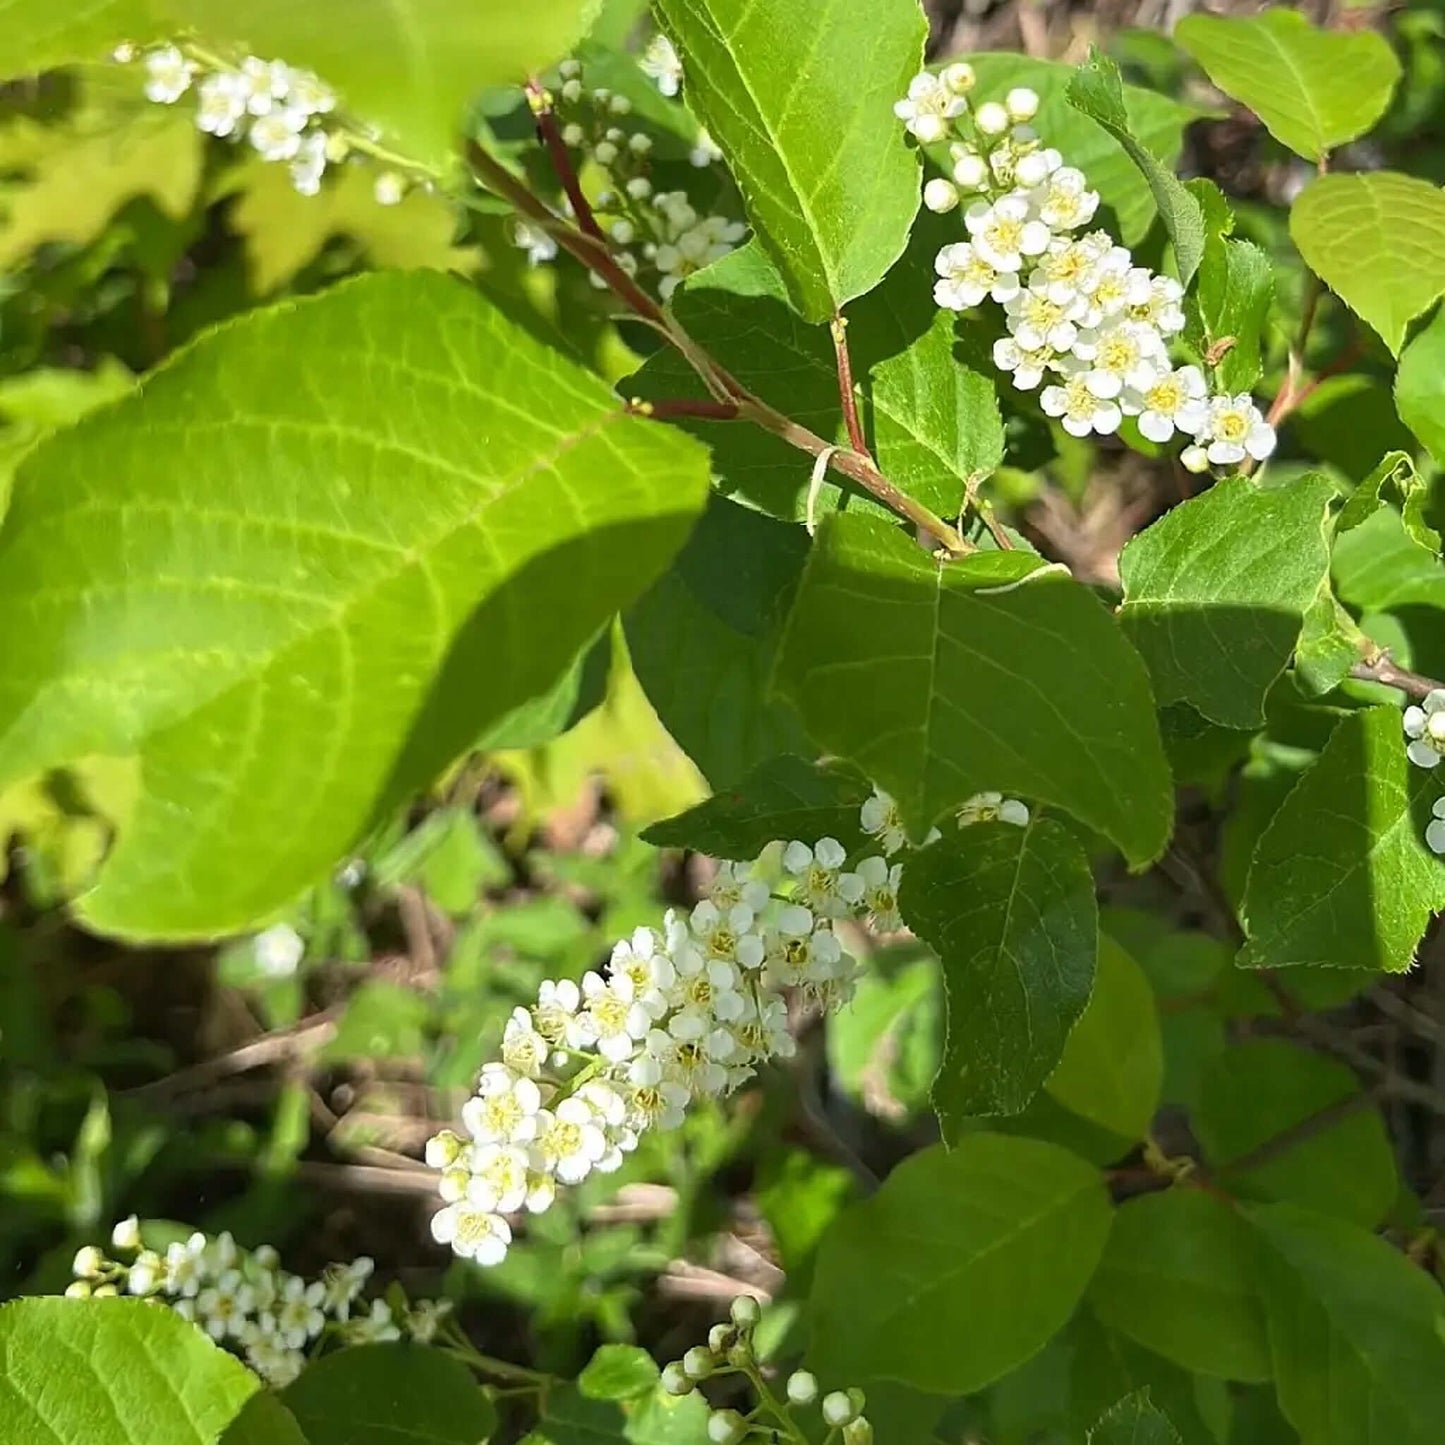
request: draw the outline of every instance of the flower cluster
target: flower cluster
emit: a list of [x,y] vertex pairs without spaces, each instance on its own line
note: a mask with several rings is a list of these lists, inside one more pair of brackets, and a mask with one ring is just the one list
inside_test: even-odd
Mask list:
[[[1445,756],[1445,688],[1435,688],[1428,692],[1421,704],[1408,706],[1403,712],[1403,727],[1407,742],[1407,754],[1412,763],[1424,768],[1435,768]],[[1445,855],[1445,795],[1432,805],[1432,820],[1425,829],[1425,842],[1435,853]]]
[[749,1382],[758,1402],[746,1416],[736,1409],[713,1409],[707,1425],[708,1439],[716,1445],[734,1445],[750,1439],[779,1440],[778,1426],[787,1431],[787,1439],[805,1438],[793,1411],[818,1405],[829,1443],[837,1440],[842,1445],[871,1445],[874,1431],[862,1412],[867,1401],[859,1388],[832,1392],[821,1397],[818,1382],[810,1372],[799,1370],[788,1376],[781,1400],[760,1373],[753,1335],[762,1313],[754,1298],[742,1295],[732,1302],[729,1322],[713,1326],[705,1346],[697,1346],[663,1369],[661,1383],[666,1391],[677,1398],[693,1395],[705,1380],[741,1375]]
[[1147,439],[1163,445],[1178,433],[1186,443],[1181,459],[1191,471],[1264,459],[1275,449],[1275,433],[1248,395],[1212,394],[1199,366],[1174,364],[1169,347],[1185,324],[1180,283],[1136,264],[1130,251],[1102,230],[1087,230],[1100,202],[1083,173],[1044,144],[1030,124],[1040,107],[1036,92],[1019,86],[1002,100],[970,104],[975,72],[964,62],[915,77],[894,111],[920,143],[950,142],[952,178],[934,177],[924,187],[924,204],[940,214],[962,206],[967,239],[944,246],[936,258],[938,306],[962,313],[989,299],[1003,307],[1008,333],[993,346],[993,362],[1022,390],[1039,389],[1042,409],[1074,436],[1114,433],[1129,415]]
[[239,1354],[268,1383],[280,1389],[297,1377],[311,1348],[327,1334],[353,1344],[383,1342],[408,1337],[425,1343],[433,1339],[450,1309],[449,1302],[423,1302],[399,1309],[380,1297],[364,1307],[360,1297],[374,1267],[368,1257],[329,1266],[319,1280],[309,1281],[280,1269],[277,1252],[268,1245],[249,1252],[238,1247],[228,1232],[210,1239],[201,1232],[169,1245],[163,1253],[143,1247],[138,1221],[133,1216],[114,1227],[111,1247],[129,1262],[109,1258],[96,1246],[83,1247],[72,1264],[75,1280],[65,1292],[74,1299],[125,1294],[161,1302],[204,1329],[212,1339]]
[[[619,262],[630,275],[652,272],[660,295],[666,300],[686,276],[728,254],[746,235],[746,226],[721,214],[699,215],[683,191],[656,191],[652,177],[652,138],[644,131],[624,128],[632,109],[631,100],[604,87],[586,88],[581,63],[572,58],[559,66],[560,85],[556,94],[545,98],[557,114],[562,141],[577,161],[588,161],[606,176],[592,203],[596,218],[612,243]],[[719,153],[704,134],[691,154],[694,165],[709,166]],[[530,227],[515,236],[534,261],[551,259],[545,246],[538,248]],[[662,51],[657,49],[653,69],[665,94],[676,92],[668,89]]]

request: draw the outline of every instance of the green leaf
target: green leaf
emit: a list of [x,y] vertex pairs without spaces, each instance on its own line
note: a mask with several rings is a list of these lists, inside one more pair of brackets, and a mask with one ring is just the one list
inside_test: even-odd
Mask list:
[[1187,286],[1201,262],[1205,247],[1204,219],[1199,203],[1169,167],[1135,137],[1129,124],[1118,66],[1092,46],[1087,64],[1080,66],[1068,86],[1068,101],[1110,133],[1142,173],[1174,247],[1176,264],[1180,281]]
[[801,316],[815,322],[827,321],[842,304],[871,290],[902,254],[919,202],[919,165],[891,108],[921,65],[927,24],[914,0],[875,0],[863,11],[849,0],[656,0],[654,9],[684,59],[687,101],[724,153],[758,235],[783,274],[791,303]]
[[1342,718],[1317,762],[1296,784],[1254,848],[1241,914],[1248,940],[1238,956],[1243,967],[1279,967],[1305,963],[1400,972],[1408,969],[1431,913],[1445,908],[1445,862],[1426,848],[1423,835],[1438,784],[1429,770],[1412,766],[1406,756],[1398,708],[1383,705]]
[[1163,1078],[1163,1055],[1157,1011],[1150,982],[1135,960],[1106,935],[1100,940],[1097,979],[1088,1005],[1068,1039],[1058,1065],[1045,1083],[1046,1093],[1075,1114],[1130,1141],[1145,1138],[1158,1106]]
[[938,960],[922,948],[876,956],[869,970],[860,978],[849,1006],[830,1019],[826,1037],[828,1064],[841,1090],[873,1112],[891,1120],[911,1117],[927,1108],[932,1081],[939,1071],[943,1049],[943,995]]
[[578,1388],[583,1395],[596,1400],[627,1400],[652,1392],[658,1383],[660,1370],[650,1354],[638,1346],[622,1344],[605,1344],[600,1346],[577,1380]]
[[919,831],[978,791],[995,789],[1058,805],[1109,837],[1137,867],[1158,855],[1171,829],[1172,792],[1144,667],[1100,602],[1061,568],[1019,551],[982,553],[941,565],[897,528],[874,518],[836,515],[825,520],[814,544],[779,656],[776,684],[794,701],[812,738],[853,761],[896,798],[908,823]]
[[717,794],[684,813],[652,825],[642,833],[644,840],[658,847],[684,847],[725,859],[752,860],[773,840],[835,838],[851,851],[863,847],[867,840],[861,829],[860,809],[874,789],[865,776],[849,765],[834,763],[816,765],[796,756],[784,756],[760,765],[735,786]]
[[470,0],[460,7],[454,0],[363,0],[347,7],[343,24],[327,5],[298,5],[289,0],[249,0],[242,10],[225,0],[157,0],[175,30],[191,29],[212,43],[234,42],[265,58],[279,57],[315,72],[337,90],[348,110],[376,126],[410,157],[431,164],[445,164],[457,150],[467,104],[488,87],[519,84],[568,52],[584,33],[591,8],[587,0],[549,0],[545,6],[519,6],[508,0]]
[[266,1391],[258,1391],[249,1398],[240,1412],[220,1436],[218,1445],[310,1445],[293,1416],[276,1396]]
[[149,0],[74,0],[59,6],[47,0],[0,0],[0,80],[35,74],[65,65],[102,60],[122,41],[141,41],[159,33]]
[[[1216,1171],[1221,1185],[1246,1197],[1291,1201],[1369,1227],[1378,1223],[1394,1203],[1399,1187],[1392,1146],[1379,1111],[1364,1103],[1355,1073],[1343,1063],[1283,1040],[1262,1038],[1237,1043],[1214,1059],[1206,1071],[1192,1122],[1207,1161]],[[1259,1163],[1247,1162],[1258,1153]]]
[[[1067,94],[1077,70],[1073,65],[1033,59],[1022,55],[995,51],[968,55],[977,75],[976,95],[1001,99],[1011,87],[1024,86],[1035,90],[1042,102],[1032,126],[1064,155],[1065,162],[1082,170],[1118,222],[1117,233],[1124,245],[1134,246],[1144,239],[1157,213],[1153,196],[1139,168],[1111,133],[1071,105]],[[1205,112],[1153,90],[1125,84],[1123,98],[1130,131],[1138,142],[1166,166],[1173,166],[1181,154],[1184,126]]]
[[173,1311],[128,1298],[86,1301],[32,1297],[0,1307],[0,1439],[23,1445],[212,1445],[260,1385],[255,1375]]
[[1306,263],[1343,301],[1377,332],[1398,357],[1410,321],[1423,312],[1445,291],[1445,191],[1430,182],[1389,170],[1358,174],[1329,174],[1318,177],[1297,197],[1290,212],[1290,234]]
[[1337,537],[1332,558],[1332,569],[1336,592],[1343,601],[1365,612],[1389,611],[1414,603],[1445,608],[1445,568],[1439,556],[1410,533],[1399,512],[1383,506],[1345,535]]
[[1428,523],[1424,512],[1430,499],[1430,487],[1420,475],[1408,453],[1396,450],[1387,453],[1350,496],[1336,518],[1335,531],[1337,537],[1368,520],[1385,503],[1383,492],[1388,485],[1400,498],[1402,524],[1411,540],[1433,557],[1440,552],[1441,537]]
[[1360,660],[1362,634],[1347,611],[1339,603],[1326,580],[1306,612],[1295,654],[1293,676],[1310,695],[1320,696],[1334,689],[1348,676],[1354,664]]
[[1234,1380],[1259,1381],[1271,1378],[1271,1365],[1262,1306],[1256,1287],[1252,1236],[1229,1203],[1199,1189],[1180,1187],[1127,1200],[1117,1211],[1106,1248],[1089,1289],[1089,1301],[1101,1321],[1187,1369]]
[[440,1351],[408,1342],[347,1347],[312,1362],[280,1396],[311,1445],[420,1445],[483,1445],[497,1427],[496,1410],[464,1364]]
[[1445,1299],[1438,1284],[1385,1241],[1348,1224],[1284,1204],[1247,1208],[1247,1215],[1262,1240],[1263,1289],[1280,1406],[1303,1440],[1339,1445],[1437,1445],[1445,1412]]
[[1440,308],[1426,327],[1414,338],[1401,355],[1394,388],[1396,407],[1401,419],[1425,446],[1437,465],[1445,467],[1445,308]]
[[710,1411],[701,1393],[678,1399],[658,1392],[640,1400],[627,1402],[591,1400],[574,1388],[565,1386],[548,1391],[539,1424],[525,1439],[522,1445],[625,1445],[708,1445],[707,1422]]
[[1282,673],[1298,640],[1304,614],[1315,598],[1329,568],[1328,506],[1336,491],[1324,476],[1309,474],[1284,487],[1264,491],[1248,478],[1228,478],[1170,511],[1128,544],[1119,561],[1126,599],[1119,613],[1121,625],[1148,665],[1159,703],[1186,702],[1206,717],[1225,726],[1246,729],[1263,725],[1265,695]]
[[906,1159],[872,1197],[845,1210],[825,1237],[819,1252],[809,1308],[813,1334],[812,1366],[825,1379],[863,1383],[876,1378],[900,1381],[931,1393],[960,1394],[976,1391],[1032,1356],[1067,1321],[1086,1285],[1105,1241],[1111,1210],[1097,1171],[1063,1149],[1034,1140],[975,1133],[948,1152],[938,1145]]
[[[877,289],[848,309],[848,341],[862,425],[881,468],[898,486],[942,515],[958,515],[968,480],[991,474],[1003,457],[1004,437],[991,363],[970,367],[957,359],[954,317],[933,305],[934,257],[945,241],[954,238],[956,222],[929,214],[920,218],[907,254]],[[746,385],[816,433],[843,446],[848,440],[840,403],[834,346],[827,329],[805,324],[788,308],[783,280],[758,244],[749,244],[696,275],[673,297],[674,312],[692,337]],[[796,520],[806,516],[809,477],[796,449],[759,427],[707,421],[687,423],[688,429],[709,443],[722,487],[777,515]],[[669,351],[660,351],[621,389],[653,399],[707,395],[686,363]],[[833,510],[845,496],[851,506],[875,506],[870,497],[825,482],[818,493],[818,510]]]
[[1189,334],[1203,356],[1219,356],[1212,372],[1218,388],[1231,394],[1250,390],[1261,375],[1261,345],[1274,294],[1273,268],[1267,252],[1250,241],[1231,239],[1235,222],[1232,210],[1213,181],[1200,179],[1188,182],[1188,189],[1199,199],[1205,215],[1206,236],[1191,303],[1198,321],[1198,332]]
[[[94,927],[122,934],[185,937],[244,929],[323,874],[380,813],[428,782],[494,720],[548,687],[613,611],[633,600],[681,543],[704,499],[707,473],[700,448],[675,432],[625,415],[604,386],[516,328],[467,287],[433,273],[365,276],[315,298],[242,318],[196,343],[129,398],[47,441],[22,464],[0,544],[0,608],[17,631],[0,684],[0,786],[90,754],[139,757],[141,794],[83,911]],[[326,374],[325,387],[293,386],[296,369]]]
[[1148,1391],[1128,1396],[1106,1414],[1088,1434],[1089,1445],[1179,1445],[1180,1437],[1166,1415],[1150,1403]]
[[1364,27],[1347,33],[1320,30],[1294,9],[1274,8],[1248,19],[1192,15],[1181,20],[1174,30],[1175,41],[1201,65],[1218,88],[1256,113],[1273,136],[1288,148],[1310,160],[1369,131],[1386,111],[1400,73],[1400,64],[1382,35]]
[[807,532],[713,494],[696,530],[668,570],[626,615],[625,630],[634,670],[661,722],[716,789],[732,785],[756,765],[781,754],[810,752],[807,738],[792,710],[768,693],[777,639],[808,550]]
[[940,954],[947,1001],[945,1054],[933,1087],[933,1100],[946,1138],[956,1137],[959,1123],[970,1116],[1015,1114],[1025,1107],[1059,1060],[1067,1036],[1087,1005],[1094,980],[1098,932],[1093,880],[1085,854],[1070,832],[1055,821],[1035,819],[1024,829],[1001,821],[960,828],[912,857],[905,867],[899,902],[905,921]]

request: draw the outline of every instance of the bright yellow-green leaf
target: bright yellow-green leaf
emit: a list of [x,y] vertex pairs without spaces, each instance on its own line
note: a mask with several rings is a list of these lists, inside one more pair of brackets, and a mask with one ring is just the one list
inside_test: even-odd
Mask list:
[[148,0],[0,0],[0,80],[27,75],[70,64],[101,60],[123,40],[143,41],[158,31],[154,5]]

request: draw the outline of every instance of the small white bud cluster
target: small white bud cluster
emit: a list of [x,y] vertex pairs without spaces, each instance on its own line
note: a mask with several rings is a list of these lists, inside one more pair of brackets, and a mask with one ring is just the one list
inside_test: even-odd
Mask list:
[[380,1298],[353,1312],[374,1267],[369,1257],[327,1267],[320,1279],[309,1281],[280,1269],[277,1251],[269,1245],[242,1251],[228,1232],[212,1238],[197,1232],[184,1242],[172,1242],[163,1252],[144,1248],[139,1223],[134,1215],[114,1226],[111,1248],[127,1260],[110,1259],[96,1246],[84,1246],[75,1256],[68,1298],[92,1298],[129,1295],[162,1303],[205,1330],[213,1340],[239,1354],[266,1382],[279,1389],[296,1378],[306,1361],[308,1351],[328,1334],[352,1345],[397,1340],[404,1336],[425,1343],[433,1339],[451,1307],[449,1302],[423,1302],[399,1308]]
[[[327,166],[345,158],[349,147],[344,131],[327,124],[337,105],[337,95],[314,74],[282,62],[247,55],[234,66],[199,56],[170,43],[144,52],[145,95],[157,104],[174,105],[190,92],[195,96],[195,122],[199,129],[215,137],[247,141],[263,160],[288,164],[295,189],[307,196],[318,194]],[[394,191],[397,178],[391,177],[388,185]]]
[[[1419,767],[1434,769],[1445,755],[1445,688],[1436,688],[1428,692],[1421,704],[1407,706],[1403,714],[1403,727],[1407,742],[1406,750],[1410,761]],[[1425,828],[1425,842],[1433,852],[1445,856],[1445,795],[1432,804],[1432,820]]]
[[[816,1377],[802,1369],[787,1378],[781,1400],[760,1374],[753,1337],[762,1312],[756,1299],[743,1295],[732,1301],[729,1322],[713,1326],[706,1345],[690,1348],[681,1359],[664,1366],[660,1380],[665,1391],[678,1398],[693,1395],[705,1380],[741,1375],[751,1384],[758,1402],[747,1415],[735,1409],[713,1409],[708,1416],[707,1437],[715,1445],[734,1445],[751,1438],[779,1439],[775,1426],[789,1430],[789,1438],[804,1438],[793,1409],[805,1409],[818,1403],[820,1391]],[[873,1431],[863,1412],[866,1401],[861,1389],[829,1392],[821,1401],[820,1414],[829,1431],[828,1440],[847,1445],[872,1445]]]
[[1102,230],[1086,231],[1100,202],[1081,171],[1065,164],[1060,151],[1044,146],[1030,123],[1039,109],[1039,96],[1023,86],[1009,91],[1003,102],[969,103],[975,79],[971,66],[961,63],[915,77],[894,112],[924,145],[951,140],[952,179],[933,178],[924,187],[924,203],[940,214],[961,206],[968,239],[945,246],[936,257],[935,301],[943,308],[964,313],[990,299],[1004,308],[1009,335],[994,344],[993,360],[1023,391],[1041,387],[1040,405],[1073,436],[1115,433],[1125,416],[1135,417],[1142,436],[1161,445],[1178,434],[1187,442],[1180,460],[1192,471],[1265,459],[1275,450],[1275,433],[1248,395],[1210,394],[1203,372],[1195,364],[1174,365],[1169,341],[1184,329],[1183,289],[1177,281],[1135,264],[1131,252]]
[[[640,130],[629,132],[622,123],[631,111],[629,99],[604,87],[586,88],[581,63],[571,58],[560,65],[561,86],[552,99],[563,143],[605,173],[605,181],[590,202],[597,220],[611,242],[619,264],[633,277],[652,271],[660,295],[665,301],[687,275],[728,254],[746,237],[747,226],[720,214],[699,215],[683,191],[657,192],[652,181],[651,136]],[[555,255],[555,245],[547,238],[551,252],[528,243],[536,241],[529,227],[527,239],[518,236],[534,263]],[[709,165],[718,152],[704,134],[693,154],[694,164]]]

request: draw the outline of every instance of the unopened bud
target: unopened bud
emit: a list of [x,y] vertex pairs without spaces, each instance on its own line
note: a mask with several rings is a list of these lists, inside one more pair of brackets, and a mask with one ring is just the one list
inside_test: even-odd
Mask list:
[[933,213],[943,214],[955,208],[959,201],[958,191],[951,182],[941,177],[934,177],[925,184],[923,191],[923,203]]
[[802,1406],[811,1404],[818,1396],[818,1382],[813,1374],[804,1370],[798,1370],[791,1375],[786,1384],[786,1394],[790,1403]]
[[988,136],[1000,136],[1010,127],[1010,118],[1004,107],[996,102],[986,102],[978,107],[974,117],[976,126],[981,133]]
[[116,1249],[129,1251],[140,1249],[141,1240],[138,1217],[132,1215],[114,1226],[111,1239],[112,1244]]
[[757,1300],[751,1296],[743,1295],[735,1298],[730,1305],[730,1316],[734,1324],[740,1329],[748,1329],[756,1326],[761,1318],[761,1309]]
[[98,1276],[104,1264],[104,1258],[100,1250],[93,1245],[83,1247],[78,1251],[73,1260],[72,1272],[80,1281]]
[[1011,119],[1018,122],[1030,121],[1038,112],[1041,99],[1035,91],[1026,87],[1016,87],[1006,94],[1004,105]]
[[944,87],[955,95],[962,96],[971,90],[975,84],[976,76],[972,66],[965,62],[955,62],[945,67],[940,74],[940,79]]
[[711,1413],[707,1425],[707,1439],[714,1445],[734,1445],[742,1439],[747,1428],[747,1422],[738,1412],[731,1410],[719,1410]]
[[825,1396],[822,1402],[821,1411],[825,1423],[832,1427],[839,1427],[847,1424],[854,1419],[856,1413],[852,1401],[846,1393],[839,1391],[834,1391]]
[[683,1357],[682,1366],[688,1378],[693,1381],[705,1380],[714,1372],[715,1362],[712,1352],[701,1346],[695,1346],[688,1350]]
[[661,1373],[661,1385],[665,1392],[671,1396],[680,1397],[692,1393],[693,1383],[688,1377],[682,1362],[675,1361],[665,1366]]

